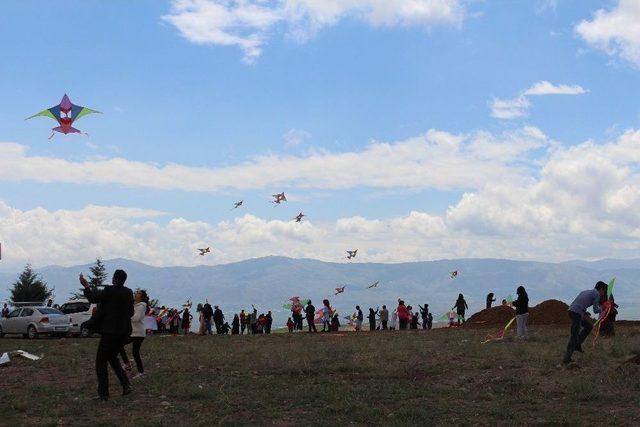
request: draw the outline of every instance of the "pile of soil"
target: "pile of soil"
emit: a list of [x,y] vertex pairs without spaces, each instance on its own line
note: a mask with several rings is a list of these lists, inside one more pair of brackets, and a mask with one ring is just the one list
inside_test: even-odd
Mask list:
[[[567,304],[557,300],[547,300],[529,309],[528,325],[568,325],[570,322],[567,312],[568,308]],[[466,327],[503,326],[515,316],[515,310],[508,306],[497,306],[477,312],[469,318],[464,325]]]

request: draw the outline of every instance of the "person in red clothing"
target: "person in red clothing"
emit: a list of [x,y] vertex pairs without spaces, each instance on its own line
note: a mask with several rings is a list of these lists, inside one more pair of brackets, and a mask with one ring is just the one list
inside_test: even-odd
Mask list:
[[244,310],[241,310],[240,317],[239,315],[240,325],[240,329],[241,327],[240,333],[241,335],[245,333],[244,332],[246,328],[246,315]]
[[295,325],[291,318],[292,317],[289,317],[287,322],[287,326],[290,334],[291,333],[292,333]]
[[399,321],[399,329],[402,330],[406,330],[407,328],[408,323],[411,317],[411,315],[408,309],[405,305],[404,301],[400,300],[399,299],[398,304],[397,313]]

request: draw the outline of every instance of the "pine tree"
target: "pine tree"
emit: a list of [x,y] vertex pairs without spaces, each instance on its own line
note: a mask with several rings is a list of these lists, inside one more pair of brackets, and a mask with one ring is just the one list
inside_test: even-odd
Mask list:
[[[105,265],[100,258],[97,258],[96,261],[92,267],[90,267],[90,275],[88,279],[89,284],[91,289],[95,291],[99,286],[104,286],[108,280],[108,276]],[[80,299],[84,298],[84,289],[82,286],[79,291],[72,293],[72,299]]]
[[53,290],[49,290],[46,282],[41,279],[38,274],[34,272],[31,265],[27,264],[24,270],[19,276],[17,281],[12,285],[10,301],[14,304],[22,302],[39,303],[43,303],[52,296]]

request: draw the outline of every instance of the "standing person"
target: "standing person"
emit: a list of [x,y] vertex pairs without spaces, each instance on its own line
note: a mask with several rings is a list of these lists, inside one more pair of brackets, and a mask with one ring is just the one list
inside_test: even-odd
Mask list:
[[572,362],[571,358],[574,351],[583,352],[582,344],[592,330],[593,326],[592,321],[586,311],[592,305],[594,313],[600,313],[600,298],[605,295],[607,287],[606,283],[600,281],[596,284],[594,289],[582,291],[575,299],[570,306],[568,311],[571,322],[570,337],[562,364],[568,364]]
[[397,307],[393,312],[392,314],[390,328],[391,330],[395,330],[398,326],[398,314]]
[[427,322],[428,330],[431,330],[433,325],[433,316],[431,312],[428,315],[428,320]]
[[387,330],[387,326],[389,318],[389,312],[385,304],[384,306],[383,304],[382,308],[379,313],[379,317],[381,324],[381,329],[383,330]]
[[287,326],[289,333],[292,333],[294,329],[295,324],[294,323],[290,316],[287,322]]
[[520,338],[527,338],[527,325],[529,306],[529,298],[524,286],[519,286],[517,289],[517,299],[511,303],[515,307],[516,311],[517,337]]
[[422,320],[422,326],[425,331],[427,328],[429,313],[428,304],[423,305],[425,306],[419,306],[421,316]]
[[292,315],[295,325],[295,329],[298,330],[302,331],[303,329],[303,319],[302,312],[304,308],[302,304],[298,301],[293,302],[292,311]]
[[271,311],[267,311],[269,312],[265,315],[266,322],[265,327],[265,332],[266,334],[270,334],[273,321],[272,315]]
[[492,303],[496,301],[496,300],[494,297],[494,293],[489,293],[486,298],[486,309],[490,309],[492,307]]
[[133,297],[132,291],[124,285],[128,275],[122,270],[118,269],[113,273],[112,286],[107,286],[101,291],[92,289],[82,274],[78,278],[84,289],[84,294],[88,301],[100,305],[94,317],[93,326],[101,335],[97,350],[95,366],[98,382],[98,399],[105,401],[109,399],[109,387],[107,363],[111,365],[123,389],[123,396],[132,393],[129,380],[118,360],[117,356],[124,342],[131,334],[131,318],[134,314]]
[[335,332],[339,331],[340,325],[339,318],[338,314],[334,314],[331,321],[330,331],[335,331]]
[[317,330],[314,321],[315,312],[315,308],[312,304],[311,300],[309,300],[305,310],[308,326],[309,332],[317,332]]
[[257,309],[252,305],[253,310],[251,314],[250,315],[250,323],[251,333],[253,334],[257,334],[258,330],[258,320]]
[[124,343],[120,353],[122,360],[125,365],[127,370],[131,371],[131,364],[129,360],[124,346],[130,343],[133,343],[132,350],[134,359],[138,373],[132,378],[135,379],[144,376],[144,369],[140,353],[141,346],[146,336],[144,321],[146,311],[149,300],[147,293],[143,290],[139,290],[134,295],[134,313],[131,319],[131,323],[132,331],[130,337]]
[[232,335],[237,335],[239,334],[240,324],[240,320],[238,314],[235,314],[232,323]]
[[376,309],[374,312],[373,308],[369,308],[368,321],[369,319],[369,330],[372,331],[376,330],[376,316],[379,310]]
[[411,319],[411,315],[408,309],[405,305],[404,301],[399,299],[398,302],[397,312],[397,316],[399,321],[399,330],[406,330],[408,323]]
[[465,313],[468,308],[468,306],[464,298],[462,293],[460,293],[456,302],[455,303],[454,307],[456,310],[457,315],[458,319],[457,321],[459,326],[460,325],[465,322]]
[[7,304],[8,303],[5,303],[2,310],[1,315],[1,317],[5,318],[8,317],[9,311]]
[[224,317],[223,313],[220,308],[216,305],[214,306],[213,319],[215,325],[216,331],[216,332],[219,336],[222,332],[224,321]]
[[356,307],[356,313],[355,330],[359,332],[362,328],[363,319],[364,319],[363,313],[358,304]]
[[184,308],[182,315],[182,320],[181,325],[183,332],[184,335],[188,335],[193,317],[189,312],[188,308]]
[[243,335],[246,328],[246,315],[244,309],[242,309],[240,313],[239,319],[240,323],[240,327],[241,327],[240,331],[240,335]]
[[[206,321],[205,322],[204,310],[202,304],[198,304],[196,309],[196,313],[199,313],[199,326],[198,335],[202,336],[207,334]],[[170,310],[170,316],[172,315],[173,311],[174,310]],[[170,333],[172,327],[170,322]]]
[[52,307],[53,303],[52,299],[49,299],[47,303],[47,307]]
[[203,307],[203,312],[205,324],[206,331],[208,335],[212,335],[212,329],[211,322],[213,315],[213,310],[211,306],[208,301],[207,299]]
[[323,328],[322,332],[329,331],[331,331],[331,310],[330,303],[328,299],[324,299],[323,301],[322,314]]
[[415,330],[417,330],[419,321],[419,316],[418,312],[414,312],[411,318],[410,329]]

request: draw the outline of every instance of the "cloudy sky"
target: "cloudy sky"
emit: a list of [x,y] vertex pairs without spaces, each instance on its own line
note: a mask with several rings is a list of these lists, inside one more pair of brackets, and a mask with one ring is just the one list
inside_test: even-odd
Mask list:
[[[360,249],[358,260],[389,262],[465,257],[491,257],[558,261],[577,258],[634,257],[640,248],[640,5],[636,0],[589,1],[581,0],[483,1],[479,0],[118,0],[65,2],[12,2],[4,5],[0,21],[3,59],[0,63],[0,215],[1,269],[26,263],[71,265],[101,258],[125,257],[156,265],[217,264],[270,254],[343,261],[346,249]],[[76,123],[87,135],[58,135],[48,142],[52,119],[23,119],[58,102],[65,92],[76,103],[103,111]],[[270,203],[272,194],[285,191],[290,201],[277,207]],[[198,257],[196,247],[212,246],[211,256]],[[290,220],[301,211],[308,215],[300,225]],[[233,211],[233,202],[244,200],[244,207]]]

